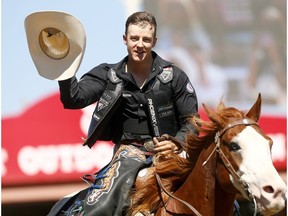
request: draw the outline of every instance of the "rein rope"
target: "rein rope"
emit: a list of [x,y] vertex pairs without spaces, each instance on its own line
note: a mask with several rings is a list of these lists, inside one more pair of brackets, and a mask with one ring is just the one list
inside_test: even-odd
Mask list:
[[[196,216],[202,216],[194,207],[187,202],[175,196],[165,189],[161,181],[161,179],[159,175],[155,172],[155,177],[156,175],[157,182],[159,185],[161,189],[162,190],[170,197],[171,197],[180,202],[190,209]],[[165,203],[164,206],[165,208]],[[166,212],[166,207],[165,210]]]
[[259,126],[257,122],[251,120],[246,118],[239,120],[229,124],[219,132],[219,131],[216,133],[215,138],[215,142],[216,146],[208,157],[207,160],[203,162],[202,166],[204,166],[208,161],[214,153],[216,151],[219,155],[224,165],[229,172],[233,177],[241,186],[249,199],[253,201],[255,207],[254,216],[256,216],[257,212],[257,204],[254,196],[253,196],[248,183],[242,180],[240,176],[237,173],[228,159],[223,152],[220,147],[221,143],[220,140],[224,133],[228,130],[238,125],[247,125],[245,126],[255,125]]

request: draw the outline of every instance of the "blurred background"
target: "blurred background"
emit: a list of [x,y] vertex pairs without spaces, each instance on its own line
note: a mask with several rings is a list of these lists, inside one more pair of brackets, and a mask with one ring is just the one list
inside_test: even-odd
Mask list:
[[[63,196],[88,186],[80,179],[83,174],[95,172],[109,162],[112,154],[113,143],[99,141],[91,150],[82,146],[81,137],[86,137],[93,106],[80,110],[64,110],[60,102],[57,82],[40,77],[34,65],[29,53],[24,26],[24,20],[32,12],[46,10],[64,11],[77,17],[84,26],[87,38],[86,49],[82,63],[77,74],[78,78],[93,67],[103,62],[116,63],[126,55],[126,48],[122,40],[126,18],[132,13],[139,10],[147,10],[154,14],[158,22],[158,42],[155,51],[163,57],[181,67],[188,75],[197,92],[201,112],[203,103],[215,107],[223,97],[225,104],[241,109],[249,109],[256,100],[258,93],[262,94],[263,103],[260,124],[263,129],[274,141],[272,151],[273,163],[286,182],[287,140],[287,84],[286,65],[287,59],[286,28],[287,6],[286,0],[135,0],[80,1],[82,3],[69,1],[1,0],[1,9],[1,141],[2,147],[1,186],[2,215],[7,216],[21,215],[38,216],[47,215],[54,203]],[[243,215],[253,215],[252,205],[238,197]],[[277,215],[287,215],[285,210]]]

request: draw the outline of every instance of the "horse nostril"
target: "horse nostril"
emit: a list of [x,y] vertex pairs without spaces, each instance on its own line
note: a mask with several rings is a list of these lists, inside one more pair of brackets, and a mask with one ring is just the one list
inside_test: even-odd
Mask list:
[[272,186],[264,186],[263,189],[265,192],[270,193],[274,193],[274,190]]

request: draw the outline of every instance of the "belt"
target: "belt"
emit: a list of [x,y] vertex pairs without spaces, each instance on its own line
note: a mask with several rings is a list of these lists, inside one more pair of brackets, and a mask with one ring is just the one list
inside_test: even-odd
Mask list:
[[143,151],[145,155],[153,155],[155,154],[154,149],[155,147],[152,139],[147,139],[149,140],[125,140],[121,141],[121,144],[132,145],[139,147],[141,147],[141,148]]

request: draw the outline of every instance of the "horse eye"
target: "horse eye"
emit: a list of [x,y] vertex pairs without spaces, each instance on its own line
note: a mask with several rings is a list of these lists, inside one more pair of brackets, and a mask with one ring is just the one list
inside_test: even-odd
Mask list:
[[229,150],[232,151],[236,152],[237,151],[241,149],[239,145],[237,143],[233,142],[232,141],[229,145]]

